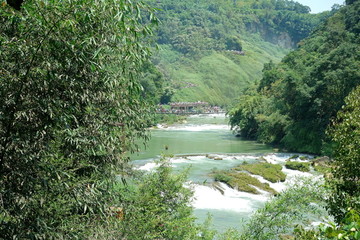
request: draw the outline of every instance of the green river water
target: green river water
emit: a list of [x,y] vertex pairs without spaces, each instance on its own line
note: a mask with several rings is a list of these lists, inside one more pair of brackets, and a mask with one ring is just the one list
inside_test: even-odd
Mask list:
[[[173,154],[175,157],[170,160],[175,171],[180,171],[190,166],[189,179],[193,184],[194,192],[194,213],[200,223],[206,219],[208,213],[212,216],[214,228],[222,232],[229,227],[236,228],[240,228],[243,223],[251,214],[255,210],[263,206],[270,196],[266,193],[257,195],[239,192],[230,188],[223,184],[224,194],[217,190],[211,187],[212,179],[209,175],[213,169],[229,169],[245,161],[250,162],[258,161],[260,156],[264,156],[276,162],[284,163],[290,154],[273,154],[273,149],[265,145],[257,143],[253,141],[248,141],[235,137],[227,124],[227,120],[224,115],[196,115],[188,117],[187,122],[166,127],[159,126],[159,128],[151,130],[151,139],[147,145],[147,148],[138,153],[131,156],[133,163],[143,170],[151,170],[155,165],[152,160],[159,158],[161,154]],[[283,189],[283,183],[277,183],[272,185],[272,187],[279,190]],[[223,158],[221,160],[215,160],[208,157],[208,154]],[[291,170],[286,173],[292,175]]]
[[[248,141],[235,137],[227,124],[227,120],[224,115],[218,115],[196,115],[188,117],[187,122],[185,123],[172,125],[166,128],[154,129],[151,134],[151,139],[146,149],[132,156],[133,160],[147,159],[156,157],[163,153],[170,154],[178,154],[221,153],[265,153],[270,152],[273,150],[266,145],[257,143],[253,141]],[[167,145],[168,150],[164,149]]]

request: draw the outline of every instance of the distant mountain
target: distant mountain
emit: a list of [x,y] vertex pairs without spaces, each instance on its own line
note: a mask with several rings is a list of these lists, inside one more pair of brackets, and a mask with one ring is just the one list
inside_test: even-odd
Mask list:
[[150,4],[160,9],[158,15],[161,22],[157,31],[157,42],[160,48],[159,52],[154,58],[154,63],[167,80],[168,87],[176,92],[172,97],[172,101],[205,101],[218,105],[228,105],[247,88],[261,79],[263,65],[270,61],[279,62],[283,56],[296,46],[298,42],[308,36],[315,27],[333,13],[327,12],[320,14],[309,14],[310,9],[296,2],[284,0],[187,0],[180,1],[175,0],[149,0]]

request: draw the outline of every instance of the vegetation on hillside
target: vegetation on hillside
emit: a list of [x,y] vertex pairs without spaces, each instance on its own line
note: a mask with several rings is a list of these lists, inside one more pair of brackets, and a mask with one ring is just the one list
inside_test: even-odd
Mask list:
[[[302,42],[300,48],[287,56],[279,65],[269,64],[264,68],[264,76],[258,87],[249,91],[237,108],[230,112],[232,125],[239,127],[240,132],[250,137],[267,142],[280,144],[293,150],[315,152],[320,152],[324,146],[323,141],[332,141],[327,146],[333,153],[334,161],[327,162],[331,167],[327,169],[332,174],[326,174],[327,192],[323,197],[330,214],[335,218],[335,222],[327,226],[322,225],[318,228],[309,227],[306,223],[294,228],[293,224],[294,233],[284,236],[287,230],[280,230],[277,226],[270,231],[270,226],[280,223],[281,228],[286,222],[279,222],[268,216],[271,209],[264,208],[265,219],[271,219],[271,223],[264,224],[259,232],[253,232],[259,222],[254,216],[254,225],[249,230],[249,236],[261,236],[254,239],[268,239],[270,235],[275,239],[327,239],[359,239],[360,235],[359,220],[360,212],[359,199],[360,195],[359,188],[360,171],[359,166],[360,133],[359,116],[360,77],[358,72],[359,60],[360,1],[347,1],[347,5],[332,17],[317,31],[308,39]],[[235,236],[241,240],[242,233],[229,232],[230,236]],[[318,186],[317,190],[322,190],[325,186]],[[281,210],[275,217],[283,215]]]
[[246,94],[242,95],[238,101],[238,105],[229,111],[231,126],[246,137],[267,143],[280,145],[291,151],[318,153],[329,150],[328,140],[324,132],[331,120],[341,108],[344,103],[344,99],[353,88],[360,84],[360,72],[358,71],[360,62],[359,29],[360,3],[357,1],[351,5],[344,7],[331,17],[308,38],[299,43],[299,48],[289,54],[277,65],[272,62],[266,64],[263,70],[263,77],[257,87],[249,89]]
[[327,176],[326,181],[328,186],[329,193],[326,198],[327,208],[335,220],[335,223],[331,223],[327,225],[322,225],[317,229],[306,229],[302,226],[297,227],[294,233],[295,239],[306,240],[314,240],[323,239],[327,240],[348,239],[355,240],[360,238],[360,196],[359,185],[360,173],[359,168],[360,152],[359,148],[360,144],[360,87],[355,88],[345,100],[346,105],[338,113],[333,125],[329,130],[329,134],[334,141],[335,145],[335,157],[332,163],[331,175]]
[[158,1],[148,0],[152,4],[162,10],[157,13],[162,25],[157,32],[157,40],[160,50],[153,60],[157,67],[164,75],[168,87],[174,90],[173,101],[204,101],[219,105],[228,105],[248,87],[261,78],[261,72],[263,64],[272,60],[278,63],[282,57],[303,38],[307,37],[312,30],[324,19],[332,13],[328,12],[320,14],[309,14],[309,8],[293,1],[283,0],[263,0],[259,1],[249,0],[244,1],[222,0],[187,0],[183,1],[165,0]]
[[[295,46],[296,43],[308,36],[311,31],[326,17],[326,13],[318,15],[313,14],[309,14],[310,10],[307,6],[304,6],[297,2],[285,0],[263,0],[257,1],[249,0],[243,1],[223,0],[219,1],[213,0],[188,0],[179,2],[171,0],[162,0],[157,2],[153,5],[161,9],[159,13],[159,19],[163,22],[163,26],[158,30],[158,43],[169,45],[174,49],[179,52],[186,55],[195,56],[202,52],[213,50],[234,50],[239,51],[243,50],[242,42],[247,33],[254,33],[258,34],[267,41],[286,46]],[[290,40],[282,42],[281,35]]]

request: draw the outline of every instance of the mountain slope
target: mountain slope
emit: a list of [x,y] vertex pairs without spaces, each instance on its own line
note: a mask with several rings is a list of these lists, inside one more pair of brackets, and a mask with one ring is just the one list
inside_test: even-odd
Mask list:
[[294,2],[285,0],[262,0],[258,1],[252,0],[239,1],[235,0],[186,0],[181,2],[173,0],[161,0],[151,3],[163,10],[158,13],[161,23],[158,32],[158,42],[160,50],[154,61],[158,68],[166,77],[171,86],[176,90],[172,101],[207,101],[212,104],[227,105],[250,85],[260,80],[263,64],[270,61],[279,62],[284,55],[292,48],[296,46],[297,42],[307,36],[321,20],[327,17],[331,13],[325,13],[317,15],[309,14],[309,8]]
[[325,132],[332,119],[341,108],[344,103],[344,99],[354,87],[360,84],[360,0],[341,9],[331,17],[308,38],[301,42],[299,49],[288,54],[278,65],[270,64],[266,65],[263,77],[256,91],[249,91],[231,112],[231,122],[234,127],[238,127],[243,135],[252,138],[268,143],[280,144],[291,151],[318,153],[327,150],[327,140]]

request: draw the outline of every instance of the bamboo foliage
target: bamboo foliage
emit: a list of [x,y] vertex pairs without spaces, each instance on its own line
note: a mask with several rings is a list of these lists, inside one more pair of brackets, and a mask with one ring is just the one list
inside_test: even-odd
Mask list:
[[146,127],[148,119],[148,105],[140,98],[142,89],[138,81],[140,68],[150,55],[150,44],[149,37],[152,33],[151,27],[156,21],[151,8],[141,2],[124,0],[34,1],[28,0],[22,6],[19,12],[4,4],[0,8],[0,174],[0,235],[7,239],[28,238],[42,239],[61,238],[80,235],[86,232],[84,223],[90,219],[101,219],[104,214],[104,203],[107,199],[110,180],[119,167],[123,169],[127,161],[124,152],[137,150],[135,139],[140,138],[147,139]]

